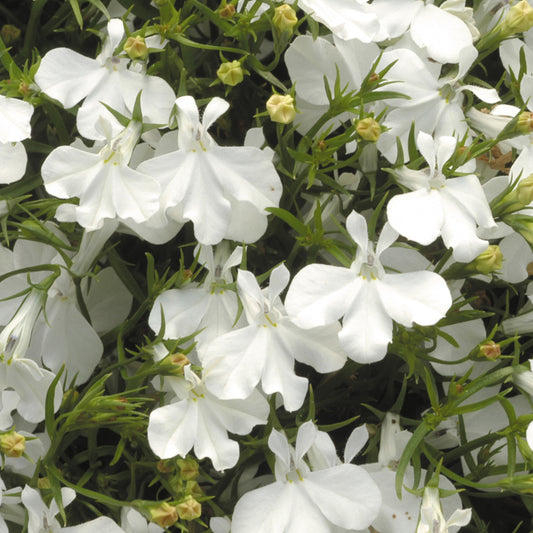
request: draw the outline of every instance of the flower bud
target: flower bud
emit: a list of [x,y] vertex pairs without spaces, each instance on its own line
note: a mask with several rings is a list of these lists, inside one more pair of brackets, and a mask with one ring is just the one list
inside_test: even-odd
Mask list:
[[141,59],[143,60],[147,58],[149,54],[144,38],[140,36],[130,36],[126,41],[124,45],[124,50],[128,55],[132,59]]
[[296,111],[294,105],[294,100],[292,96],[288,95],[273,94],[268,100],[266,104],[267,110],[272,121],[284,124],[288,124],[293,121],[296,115]]
[[231,86],[235,86],[243,81],[244,74],[240,62],[237,60],[229,62],[225,62],[221,64],[217,71],[217,77],[226,85]]
[[358,121],[356,125],[356,131],[364,140],[368,141],[375,142],[379,139],[381,132],[381,126],[375,119],[371,117],[366,118]]
[[198,464],[195,460],[191,459],[178,459],[177,463],[180,470],[181,478],[184,480],[193,480],[197,478],[199,474]]
[[172,461],[166,460],[160,460],[157,464],[156,466],[157,470],[161,473],[166,474],[173,472],[175,470],[175,466]]
[[10,46],[14,42],[20,37],[21,31],[20,29],[10,24],[6,24],[2,26],[0,32],[0,36],[4,42],[5,46]]
[[275,27],[282,32],[285,31],[292,32],[293,27],[297,24],[298,20],[295,10],[291,6],[287,4],[283,4],[275,8],[275,13],[273,18],[273,22]]
[[519,114],[518,119],[516,126],[516,130],[522,134],[530,134],[533,130],[533,114],[529,111],[524,111]]
[[180,519],[190,521],[200,517],[202,512],[202,508],[200,503],[192,497],[188,496],[185,501],[177,505],[177,509]]
[[235,11],[235,6],[232,4],[225,4],[219,11],[219,16],[224,19],[230,19],[235,15],[236,9]]
[[45,489],[51,489],[51,483],[49,478],[47,477],[39,477],[37,481],[37,487],[42,490]]
[[501,33],[508,36],[518,33],[526,32],[528,30],[533,26],[533,9],[527,0],[522,0],[510,8],[501,24]]
[[185,487],[185,494],[190,495],[194,498],[199,498],[205,495],[197,481],[187,481]]
[[176,507],[171,505],[166,502],[162,503],[149,509],[151,520],[158,525],[164,528],[168,528],[178,521],[178,513]]
[[490,360],[496,360],[501,354],[501,346],[493,341],[488,341],[484,343],[479,347],[478,356]]
[[484,274],[488,274],[502,268],[502,262],[503,256],[498,245],[489,245],[489,247],[476,258],[470,265],[478,272]]
[[519,182],[516,189],[518,202],[524,206],[527,206],[533,202],[533,174],[531,174],[526,178]]
[[0,450],[4,455],[8,457],[15,458],[21,457],[25,450],[25,437],[14,430],[9,431],[0,435]]

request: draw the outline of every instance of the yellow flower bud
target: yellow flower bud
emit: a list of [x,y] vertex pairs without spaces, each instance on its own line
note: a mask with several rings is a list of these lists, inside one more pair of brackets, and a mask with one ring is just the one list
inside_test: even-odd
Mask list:
[[517,186],[514,192],[516,192],[516,198],[519,203],[524,207],[530,205],[533,201],[533,174],[530,174],[528,177],[520,181]]
[[296,115],[296,111],[294,105],[294,100],[292,96],[288,95],[273,94],[268,100],[266,104],[267,110],[272,121],[284,124],[288,124],[293,121]]
[[284,31],[292,32],[293,27],[297,24],[298,20],[295,10],[291,6],[287,4],[283,4],[275,8],[275,13],[273,18],[273,22],[276,28],[283,32]]
[[489,245],[487,249],[478,256],[471,264],[475,270],[483,274],[488,274],[494,271],[502,269],[502,262],[503,256],[498,245]]
[[150,508],[151,521],[164,528],[168,528],[178,521],[178,513],[176,507],[171,505],[167,502],[163,502],[157,506]]
[[10,24],[5,24],[7,25],[3,25],[0,31],[0,35],[6,46],[10,45],[14,42],[20,37],[21,31],[20,29]]
[[5,456],[15,458],[21,457],[25,450],[25,437],[13,430],[9,431],[0,435],[0,450]]
[[185,501],[177,505],[178,514],[181,519],[189,521],[199,518],[201,516],[202,510],[201,504],[191,496],[188,496]]
[[222,63],[217,71],[217,75],[220,80],[226,85],[235,86],[243,81],[244,74],[241,65],[239,61],[235,60],[234,61]]
[[368,141],[375,142],[379,139],[381,132],[381,126],[376,120],[371,117],[366,118],[358,121],[356,125],[356,131],[364,140]]
[[493,341],[488,341],[479,347],[478,357],[483,357],[489,360],[494,360],[498,358],[501,354],[501,346]]
[[149,54],[144,38],[140,36],[136,36],[134,37],[130,36],[126,41],[124,46],[124,50],[128,55],[132,59],[146,59]]
[[518,121],[516,127],[517,131],[522,134],[530,134],[533,130],[533,114],[528,111],[524,111],[519,114]]
[[533,9],[527,0],[522,0],[510,8],[501,24],[501,33],[507,36],[513,35],[516,33],[521,33],[526,31],[533,27]]

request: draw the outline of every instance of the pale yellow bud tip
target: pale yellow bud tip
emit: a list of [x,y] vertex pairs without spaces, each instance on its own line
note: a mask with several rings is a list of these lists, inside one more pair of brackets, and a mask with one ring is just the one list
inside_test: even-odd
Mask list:
[[371,117],[366,118],[358,121],[356,125],[356,129],[357,133],[361,136],[361,138],[367,141],[375,142],[379,139],[381,132],[381,126],[376,120]]
[[217,76],[225,85],[234,86],[242,82],[244,76],[242,68],[240,62],[236,60],[222,63],[217,72]]
[[502,262],[503,256],[498,245],[489,245],[489,247],[483,252],[473,261],[473,265],[475,269],[479,272],[483,274],[488,274],[494,271],[502,269]]
[[15,458],[21,457],[25,450],[25,437],[13,430],[5,433],[0,436],[0,450],[4,455],[8,457]]
[[201,516],[202,510],[201,504],[196,500],[193,497],[189,496],[185,501],[177,505],[178,514],[181,519],[189,521],[199,518]]
[[143,60],[147,58],[149,54],[145,41],[143,37],[139,36],[134,37],[130,36],[126,41],[124,46],[124,50],[128,55],[132,59],[141,59]]
[[268,100],[266,104],[267,110],[272,121],[284,124],[288,124],[293,121],[296,115],[296,111],[294,105],[294,100],[292,96],[288,95],[273,94]]
[[506,35],[512,35],[516,33],[521,33],[526,31],[533,27],[533,9],[527,0],[522,0],[510,8],[502,23],[502,33]]
[[176,507],[172,506],[169,503],[165,502],[155,507],[150,508],[151,521],[162,527],[166,528],[171,526],[178,521],[178,513]]
[[293,27],[297,24],[298,20],[296,13],[292,7],[288,4],[284,4],[275,8],[275,13],[273,18],[273,22],[276,28],[283,32],[284,31],[292,32]]

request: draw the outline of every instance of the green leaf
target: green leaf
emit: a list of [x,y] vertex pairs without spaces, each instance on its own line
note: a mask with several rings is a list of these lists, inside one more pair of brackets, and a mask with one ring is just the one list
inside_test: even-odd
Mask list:
[[78,0],[68,0],[70,4],[77,22],[81,30],[83,27],[83,19],[79,5]]
[[428,424],[424,421],[417,427],[417,428],[408,442],[403,452],[398,465],[395,484],[396,491],[398,498],[401,498],[403,479],[407,468],[410,462],[412,457],[416,452],[418,448],[421,444],[424,438],[431,430]]
[[285,222],[303,236],[309,233],[308,227],[291,213],[281,208],[277,208],[271,207],[265,210],[273,214]]

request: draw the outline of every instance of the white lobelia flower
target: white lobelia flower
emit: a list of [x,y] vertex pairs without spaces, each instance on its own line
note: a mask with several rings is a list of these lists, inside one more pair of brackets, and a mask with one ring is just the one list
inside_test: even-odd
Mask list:
[[233,514],[231,529],[232,533],[306,533],[310,531],[317,533],[329,533],[334,530],[356,530],[368,528],[377,515],[381,502],[381,496],[378,488],[364,469],[353,464],[338,464],[312,470],[303,459],[316,440],[318,431],[315,425],[310,421],[302,425],[298,431],[295,447],[290,446],[285,435],[273,429],[268,440],[269,447],[276,456],[275,467],[275,482],[251,491],[243,495],[236,504]]
[[301,407],[308,389],[308,379],[295,375],[293,362],[297,360],[314,367],[318,372],[325,373],[341,369],[347,359],[336,337],[341,326],[336,324],[305,330],[295,325],[288,317],[279,297],[289,281],[290,273],[283,264],[272,270],[268,291],[261,290],[254,275],[249,271],[238,270],[237,285],[248,326],[231,331],[217,338],[198,351],[203,365],[206,385],[211,392],[223,399],[248,397],[260,381],[266,394],[280,393],[286,409],[291,412]]
[[415,533],[448,533],[455,529],[466,525],[470,522],[472,509],[456,509],[447,521],[443,513],[438,488],[427,486],[424,490],[422,503],[420,511],[420,519]]
[[408,29],[411,39],[433,60],[442,63],[468,63],[468,67],[478,54],[473,45],[474,36],[479,37],[479,33],[475,27],[472,8],[465,8],[465,0],[449,0],[438,7],[420,0],[374,0],[369,7],[370,11],[376,15],[380,24],[380,29],[374,41],[381,41],[401,37]]
[[[41,368],[31,359],[27,358],[27,352],[35,322],[45,302],[46,293],[41,289],[33,288],[11,320],[4,328],[0,334],[0,390],[13,389],[19,396],[17,411],[26,421],[36,423],[45,419],[45,403],[48,390],[55,376],[52,372]],[[62,392],[61,387],[58,383],[55,390],[54,405],[58,409],[61,400]]]
[[132,153],[140,137],[142,124],[132,120],[122,132],[108,142],[98,153],[69,146],[61,146],[52,151],[43,163],[41,171],[45,187],[48,193],[64,199],[79,197],[79,206],[64,204],[57,209],[56,216],[58,220],[75,221],[88,230],[100,229],[106,219],[122,219],[127,223],[128,218],[137,223],[144,223],[159,210],[159,183],[150,176],[128,167]]
[[227,111],[229,103],[215,96],[206,107],[201,122],[195,100],[190,96],[182,96],[175,101],[178,111],[178,150],[144,161],[136,169],[158,179],[162,188],[161,203],[168,216],[179,222],[193,221],[195,238],[202,244],[216,244],[224,238],[243,242],[253,242],[260,238],[266,230],[268,214],[264,208],[277,206],[281,197],[282,187],[279,177],[271,160],[271,153],[252,146],[234,147],[218,146],[207,131],[217,118]]
[[399,140],[403,149],[404,158],[408,158],[408,139],[413,123],[415,135],[420,131],[424,131],[437,137],[454,135],[459,138],[463,137],[468,130],[463,111],[464,91],[468,90],[481,100],[488,103],[495,103],[500,100],[496,90],[472,85],[460,85],[456,78],[439,77],[441,66],[423,61],[414,51],[404,48],[385,51],[380,62],[380,68],[393,64],[385,78],[391,82],[386,89],[405,94],[409,99],[397,98],[383,101],[390,107],[382,124],[388,130],[382,133],[377,143],[378,148],[388,160],[394,162],[397,156],[397,144]]
[[[400,415],[393,413],[387,412],[382,422],[378,458],[377,462],[363,465],[364,469],[369,473],[381,491],[383,501],[378,516],[372,523],[374,530],[383,533],[413,533],[416,527],[422,498],[406,490],[402,491],[402,498],[398,498],[395,488],[396,471],[401,456],[412,435],[410,431],[400,429]],[[456,492],[442,500],[443,511],[448,514],[461,507],[461,499]],[[403,478],[403,485],[416,489],[416,477],[414,467],[408,465]],[[438,477],[440,488],[452,492],[456,490],[454,486],[444,475]],[[423,480],[427,470],[421,469],[420,475]],[[456,528],[449,531],[455,533]]]
[[[141,91],[141,108],[143,112],[143,122],[147,123],[164,124],[168,122],[175,98],[174,92],[167,82],[155,76],[148,76],[140,72],[128,69],[130,58],[113,55],[124,36],[124,23],[119,19],[111,19],[107,25],[108,38],[104,42],[101,52],[94,60],[67,48],[57,48],[50,51],[43,57],[35,77],[36,82],[44,93],[60,102],[67,109],[85,99],[77,114],[77,128],[81,135],[89,139],[104,140],[104,135],[96,128],[100,117],[105,118],[116,126],[120,126],[102,103],[125,115],[131,114],[137,97]],[[113,131],[113,135],[117,135],[118,131]]]
[[285,303],[290,318],[301,327],[310,328],[331,323],[344,316],[342,328],[339,334],[340,343],[350,358],[362,364],[382,360],[393,337],[393,320],[408,328],[415,322],[421,326],[433,325],[445,315],[452,302],[450,292],[443,278],[434,272],[420,271],[401,273],[386,273],[380,261],[380,254],[395,241],[398,235],[388,223],[384,226],[375,251],[373,243],[368,241],[366,219],[354,211],[348,217],[346,223],[347,230],[358,246],[355,259],[350,268],[318,264],[312,264],[305,267],[296,275],[289,289]]
[[195,248],[195,255],[198,255],[198,261],[208,272],[201,286],[196,284],[182,289],[171,289],[160,294],[156,299],[149,317],[148,322],[153,331],[157,333],[161,330],[161,319],[164,315],[165,326],[164,339],[175,339],[187,337],[200,330],[196,337],[198,343],[207,342],[231,330],[238,316],[238,299],[235,292],[224,287],[234,281],[230,269],[241,263],[243,249],[238,245],[230,255],[229,243],[223,240],[214,250],[212,246],[203,246]]
[[238,443],[228,438],[227,432],[243,435],[248,434],[255,425],[266,424],[269,411],[268,401],[256,390],[246,400],[220,400],[209,392],[200,378],[192,371],[189,365],[184,367],[184,377],[165,377],[165,383],[173,392],[177,401],[156,409],[150,415],[147,434],[149,444],[156,455],[164,459],[179,455],[183,457],[194,447],[194,453],[200,459],[207,457],[211,459],[215,469],[221,471],[232,467],[237,463],[239,456],[239,448]]
[[31,128],[30,121],[34,109],[32,105],[27,102],[13,98],[10,98],[0,95],[0,161],[2,161],[0,168],[0,184],[8,184],[18,180],[24,175],[26,169],[27,159],[27,155],[24,147],[21,141],[30,137],[31,133]]
[[[26,485],[22,492],[21,499],[28,512],[28,533],[95,533],[103,531],[107,533],[125,533],[112,519],[103,516],[76,526],[62,527],[55,517],[59,512],[59,508],[57,502],[53,499],[49,507],[47,507],[38,491]],[[76,495],[74,489],[63,487],[61,490],[62,504],[66,507],[75,499]]]
[[417,135],[417,147],[430,166],[426,170],[412,170],[404,166],[393,172],[399,183],[412,191],[392,198],[387,204],[387,214],[390,225],[403,236],[426,246],[442,235],[445,246],[452,248],[455,261],[470,262],[487,248],[489,242],[476,236],[476,227],[491,228],[496,226],[488,202],[478,178],[473,174],[447,179],[442,172],[445,164],[454,153],[457,142],[455,137],[444,136],[434,139],[428,134],[422,131]]

